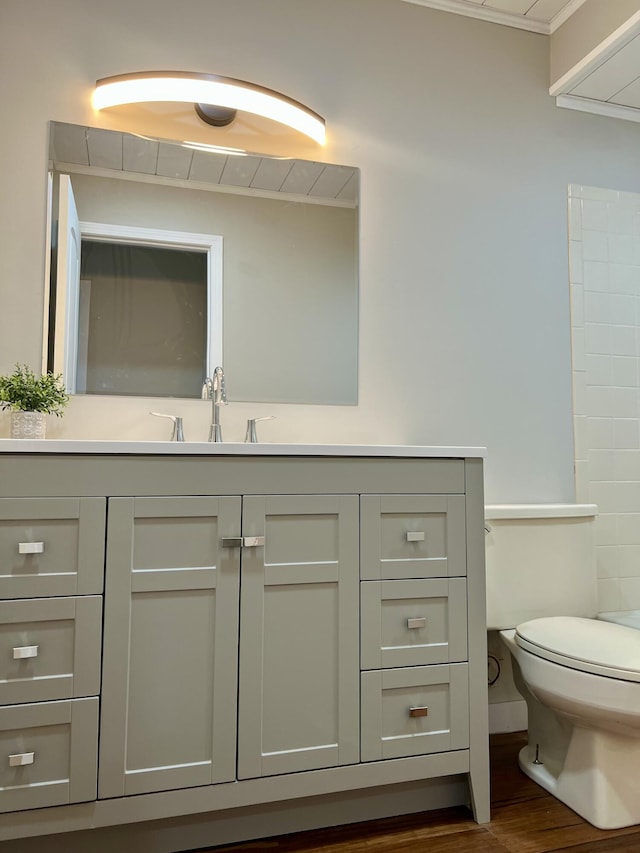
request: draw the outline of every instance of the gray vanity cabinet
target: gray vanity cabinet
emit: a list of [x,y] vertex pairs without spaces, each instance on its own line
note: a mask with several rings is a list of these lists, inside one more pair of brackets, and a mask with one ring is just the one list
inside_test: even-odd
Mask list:
[[103,679],[98,797],[106,798],[203,785],[235,779],[239,550],[221,547],[221,539],[239,534],[241,500],[237,497],[150,497],[142,498],[111,498],[109,504],[107,539]]
[[0,658],[0,818],[0,840],[25,841],[24,853],[37,853],[50,833],[66,833],[60,844],[69,853],[123,845],[126,851],[195,849],[293,831],[470,803],[479,823],[489,819],[482,458],[414,453],[274,453],[271,446],[205,453],[178,445],[177,452],[54,452],[0,452]]

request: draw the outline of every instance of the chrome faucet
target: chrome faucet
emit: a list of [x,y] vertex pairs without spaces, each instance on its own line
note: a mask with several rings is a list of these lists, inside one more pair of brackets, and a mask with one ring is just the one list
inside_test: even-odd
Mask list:
[[217,366],[213,372],[213,376],[205,379],[202,389],[202,399],[211,399],[212,403],[212,417],[209,434],[208,442],[222,442],[222,435],[220,423],[220,408],[221,404],[227,404],[226,390],[224,372],[222,366]]

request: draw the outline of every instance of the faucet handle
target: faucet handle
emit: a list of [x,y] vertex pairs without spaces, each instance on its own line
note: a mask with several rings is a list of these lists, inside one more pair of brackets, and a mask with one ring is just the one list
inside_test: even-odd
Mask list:
[[181,417],[163,413],[154,412],[150,412],[151,415],[161,417],[168,418],[173,421],[173,426],[170,441],[184,442],[183,422],[183,418]]
[[247,443],[258,443],[256,427],[256,422],[261,421],[275,419],[275,416],[264,416],[247,420],[247,427],[244,441]]

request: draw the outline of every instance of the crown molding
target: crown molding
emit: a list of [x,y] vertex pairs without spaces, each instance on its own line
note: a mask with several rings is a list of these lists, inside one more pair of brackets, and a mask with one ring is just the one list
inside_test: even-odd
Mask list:
[[491,22],[546,35],[550,35],[566,22],[587,0],[570,0],[564,8],[554,16],[550,22],[535,19],[494,9],[465,0],[403,0],[411,3]]
[[550,35],[551,31],[551,26],[549,22],[531,19],[521,15],[512,14],[463,0],[402,0],[406,2],[473,18],[540,34]]

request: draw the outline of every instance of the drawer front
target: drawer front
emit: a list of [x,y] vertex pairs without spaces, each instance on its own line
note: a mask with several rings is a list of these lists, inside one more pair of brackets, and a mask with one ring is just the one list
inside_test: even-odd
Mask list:
[[466,579],[458,577],[421,580],[367,581],[361,583],[361,669],[374,669],[460,662],[467,660],[467,612]]
[[0,709],[0,812],[6,812],[89,801],[96,798],[98,711],[98,698],[82,699],[13,706]]
[[30,599],[11,601],[0,601],[0,704],[5,705],[98,695],[100,686],[102,601],[101,595],[70,598]]
[[463,495],[366,495],[361,498],[361,578],[367,580],[390,579],[410,579],[461,576],[466,574],[465,499]]
[[361,751],[362,761],[372,761],[469,748],[468,689],[467,664],[447,665],[365,672],[361,674]]
[[104,498],[63,498],[21,499],[3,498],[0,502],[0,599],[97,594],[102,593],[104,568],[105,512],[106,502]]

